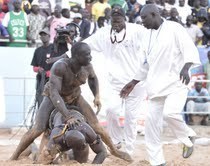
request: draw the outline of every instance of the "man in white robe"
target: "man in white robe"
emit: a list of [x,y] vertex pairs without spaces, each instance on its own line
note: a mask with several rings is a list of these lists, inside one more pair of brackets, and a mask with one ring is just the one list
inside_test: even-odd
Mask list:
[[[137,131],[137,121],[138,115],[141,110],[140,106],[141,102],[145,97],[144,89],[141,84],[138,84],[129,96],[125,99],[120,98],[120,91],[126,83],[132,79],[135,75],[137,70],[136,70],[139,65],[142,51],[141,47],[143,40],[144,31],[147,31],[143,26],[135,24],[125,22],[125,14],[122,8],[117,7],[112,10],[111,15],[111,25],[104,27],[100,29],[94,34],[88,38],[84,40],[90,46],[92,51],[102,52],[105,57],[107,69],[108,80],[107,93],[109,95],[107,98],[107,105],[102,105],[105,107],[107,120],[107,129],[114,144],[117,144],[125,140],[125,149],[127,153],[132,154],[134,150],[134,143],[136,139]],[[124,118],[124,132],[120,125],[119,118],[123,110],[125,111]]]
[[140,14],[143,24],[146,28],[151,30],[145,39],[144,52],[144,56],[142,56],[142,61],[139,65],[139,69],[138,73],[121,91],[121,98],[126,98],[138,82],[144,81],[149,99],[149,108],[147,117],[145,121],[145,134],[146,148],[149,155],[149,160],[151,165],[157,165],[162,166],[166,165],[163,153],[161,139],[161,134],[163,123],[163,119],[167,122],[169,127],[170,127],[177,138],[184,144],[183,153],[183,158],[187,158],[193,153],[193,144],[196,133],[186,125],[180,113],[182,110],[186,101],[188,90],[187,85],[190,81],[190,77],[188,73],[190,67],[194,64],[200,64],[198,51],[190,37],[182,26],[176,22],[168,21],[162,19],[156,6],[151,4],[149,4],[144,6]]

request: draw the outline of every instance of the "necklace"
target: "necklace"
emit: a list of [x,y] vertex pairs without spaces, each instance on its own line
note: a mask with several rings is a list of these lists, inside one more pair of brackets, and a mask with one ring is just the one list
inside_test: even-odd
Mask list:
[[[113,45],[116,41],[116,43],[120,43],[125,39],[126,33],[126,27],[122,30],[124,30],[124,34],[122,39],[118,41],[116,36],[116,32],[114,30],[114,33],[112,28],[111,27],[110,34],[110,39]],[[114,36],[114,40],[112,37],[112,33]]]
[[154,41],[152,46],[151,46],[152,32],[152,28],[151,31],[149,41],[147,53],[147,55],[151,55],[150,54],[155,44],[155,42],[156,42],[161,30],[163,22],[160,26],[156,36],[155,41]]

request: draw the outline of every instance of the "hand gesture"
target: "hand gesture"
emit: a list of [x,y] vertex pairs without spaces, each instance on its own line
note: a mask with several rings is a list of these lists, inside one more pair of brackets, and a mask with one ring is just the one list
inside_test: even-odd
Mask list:
[[101,107],[101,103],[99,97],[95,97],[94,102],[93,100],[94,106],[95,107],[97,107],[97,110],[96,115],[98,115],[99,111],[100,113]]
[[65,35],[65,38],[66,42],[72,45],[73,43],[73,42],[69,35]]
[[188,85],[190,81],[189,71],[188,73],[190,66],[193,64],[191,63],[186,63],[182,69],[180,73],[180,80],[182,80],[182,83],[185,83],[185,85]]
[[128,96],[135,86],[139,81],[133,80],[132,81],[125,85],[121,91],[120,92],[120,97],[122,98],[126,98]]

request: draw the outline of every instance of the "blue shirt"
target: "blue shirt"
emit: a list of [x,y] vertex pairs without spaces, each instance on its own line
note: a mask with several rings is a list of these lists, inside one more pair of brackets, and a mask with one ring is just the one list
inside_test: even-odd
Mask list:
[[2,24],[1,22],[0,25],[0,36],[9,37],[9,35],[6,29]]
[[[196,89],[193,89],[189,91],[188,96],[210,96],[208,90],[206,88],[202,88],[200,92],[196,91]],[[197,98],[193,101],[197,102],[201,102],[200,103],[204,102],[202,98]],[[208,100],[209,101],[210,101],[210,97],[206,99]]]

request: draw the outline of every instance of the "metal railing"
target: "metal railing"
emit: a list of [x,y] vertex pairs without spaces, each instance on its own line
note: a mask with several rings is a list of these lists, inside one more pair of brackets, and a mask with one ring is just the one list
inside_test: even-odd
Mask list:
[[[33,42],[30,40],[16,39],[15,40],[11,42],[16,43],[26,43],[30,44]],[[8,43],[11,41],[8,39],[0,39],[0,42],[4,42]],[[41,40],[35,40],[35,42],[39,44],[42,43]]]
[[[197,114],[204,115],[209,114],[210,116],[210,112],[186,112],[188,111],[184,112],[184,111],[180,113],[182,114],[188,114],[186,115],[191,114]],[[187,98],[195,98],[193,99],[198,98],[206,98],[210,99],[210,96],[187,96]],[[191,80],[191,82],[202,82],[206,83],[210,82],[210,80]]]
[[[4,83],[12,84],[12,82],[19,81],[21,85],[22,89],[21,88],[16,92],[12,92],[10,88],[5,89],[6,92],[4,94],[6,108],[5,112],[6,116],[10,117],[15,115],[14,114],[18,116],[15,116],[23,121],[24,121],[27,116],[26,114],[28,110],[27,110],[30,106],[28,102],[27,104],[27,98],[29,102],[35,94],[35,78],[33,77],[4,77],[2,78]],[[11,104],[13,99],[10,99],[10,97],[20,97],[20,99],[23,102],[18,105],[18,109],[16,106],[14,110],[12,109],[8,110],[6,106],[11,107]],[[29,90],[32,92],[30,93],[27,89],[27,85],[32,88],[34,88],[34,90]],[[3,126],[11,126],[11,124],[6,124]],[[32,80],[33,84],[32,86],[31,82]],[[19,126],[19,124],[18,124],[14,126]],[[13,87],[13,88],[17,86],[17,85]],[[23,115],[22,116],[22,117],[19,116]],[[30,83],[27,83],[28,82]],[[10,92],[7,92],[8,91]],[[19,111],[16,111],[17,110]]]

